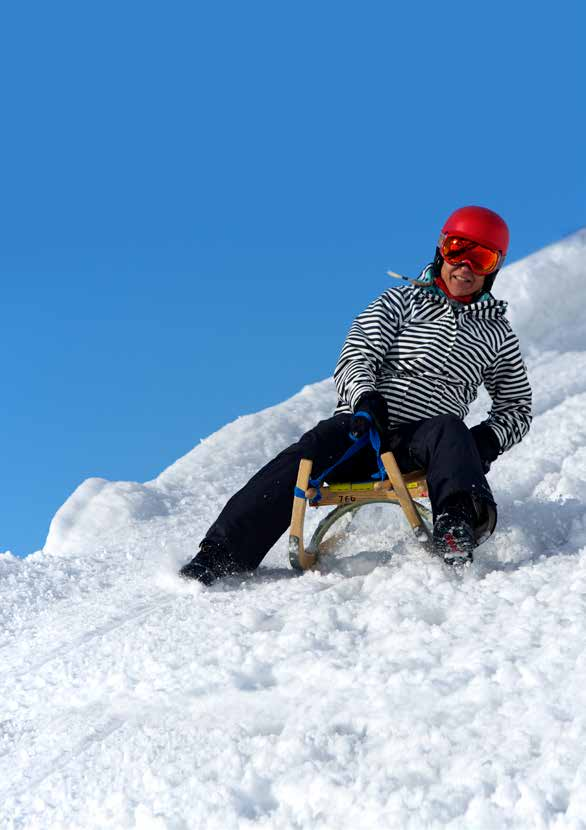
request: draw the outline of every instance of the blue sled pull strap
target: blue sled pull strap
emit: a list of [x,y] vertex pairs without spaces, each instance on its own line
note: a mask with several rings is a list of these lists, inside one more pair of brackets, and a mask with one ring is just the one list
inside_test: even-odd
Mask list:
[[[368,437],[372,447],[375,452],[377,460],[378,472],[371,477],[375,479],[384,480],[386,477],[386,472],[381,459],[380,450],[381,443],[379,433],[374,427],[371,415],[367,412],[363,411],[359,411],[355,413],[355,417],[361,417],[367,420],[370,424],[370,428]],[[354,434],[350,433],[351,440],[357,440]]]
[[[372,477],[382,480],[386,477],[386,472],[380,456],[380,436],[376,430],[372,425],[372,417],[366,412],[358,411],[356,415],[364,418],[371,424],[370,429],[368,434],[358,438],[354,434],[350,433],[350,437],[353,443],[339,459],[319,476],[309,480],[309,484],[316,490],[315,496],[311,499],[310,504],[317,504],[321,499],[321,493],[320,488],[327,477],[334,469],[352,457],[370,442],[376,454],[377,460],[378,472]],[[296,486],[294,490],[294,495],[301,498],[306,498],[306,493]]]
[[366,435],[359,439],[352,437],[353,443],[339,459],[319,476],[309,480],[309,484],[317,491],[314,497],[311,499],[310,504],[317,504],[321,499],[321,493],[320,488],[327,477],[334,469],[353,456],[363,448],[368,442],[369,438]]
[[387,477],[387,474],[381,458],[380,448],[381,444],[379,433],[372,426],[369,433],[370,442],[376,455],[378,469],[378,473],[373,474],[372,478],[383,481]]

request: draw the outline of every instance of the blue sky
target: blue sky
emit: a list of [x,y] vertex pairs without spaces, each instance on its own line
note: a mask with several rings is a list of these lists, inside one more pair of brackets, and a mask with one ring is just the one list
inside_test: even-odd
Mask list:
[[511,261],[586,225],[583,82],[585,69],[578,37],[584,29],[585,12],[579,0],[541,9],[529,4],[302,2],[169,2],[15,3],[0,12],[3,129],[0,200],[1,344],[4,394],[1,412],[0,549],[23,555],[41,547],[55,511],[86,476],[144,481],[154,477],[203,438],[236,417],[282,401],[304,385],[329,376],[352,317],[388,285],[387,268],[414,275],[432,256],[440,225],[451,210],[467,203],[485,204],[502,213],[512,228]]

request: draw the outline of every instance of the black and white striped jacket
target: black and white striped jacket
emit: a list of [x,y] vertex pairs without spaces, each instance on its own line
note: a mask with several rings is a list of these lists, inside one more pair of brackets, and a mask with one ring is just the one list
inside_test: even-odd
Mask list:
[[470,403],[476,398],[479,387],[483,382],[492,399],[492,408],[486,421],[498,438],[502,452],[519,442],[528,431],[531,423],[531,391],[517,338],[505,316],[507,304],[488,295],[480,301],[464,304],[452,302],[441,293],[435,294],[426,287],[401,286],[386,291],[355,319],[344,344],[334,374],[339,400],[336,413],[353,411],[360,397],[365,393],[375,389],[382,393],[388,405],[390,425],[451,413],[463,419],[468,413]]

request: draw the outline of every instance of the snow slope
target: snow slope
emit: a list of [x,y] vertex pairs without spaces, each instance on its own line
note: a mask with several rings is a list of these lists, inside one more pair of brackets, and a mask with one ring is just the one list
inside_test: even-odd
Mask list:
[[[500,459],[489,475],[501,510],[498,531],[479,551],[471,573],[459,583],[414,546],[399,512],[390,507],[366,507],[319,571],[297,576],[287,565],[284,539],[276,545],[255,577],[227,579],[210,589],[181,583],[174,573],[190,556],[225,500],[266,460],[332,409],[335,395],[330,379],[305,389],[286,403],[230,423],[147,484],[90,479],[82,484],[54,517],[44,550],[23,560],[0,554],[0,828],[313,828],[586,828],[586,336],[584,332],[586,230],[505,269],[497,280],[498,294],[511,301],[510,316],[523,342],[535,394],[535,421],[527,440]],[[470,423],[484,418],[486,397],[476,403]],[[322,515],[311,512],[307,530]]]

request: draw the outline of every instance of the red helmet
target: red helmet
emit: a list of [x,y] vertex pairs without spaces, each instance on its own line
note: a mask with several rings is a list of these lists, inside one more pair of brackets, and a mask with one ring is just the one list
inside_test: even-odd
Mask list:
[[467,206],[454,211],[445,222],[442,229],[442,235],[460,236],[490,248],[501,252],[503,260],[507,253],[509,244],[509,231],[506,223],[498,214],[486,208],[477,206]]

